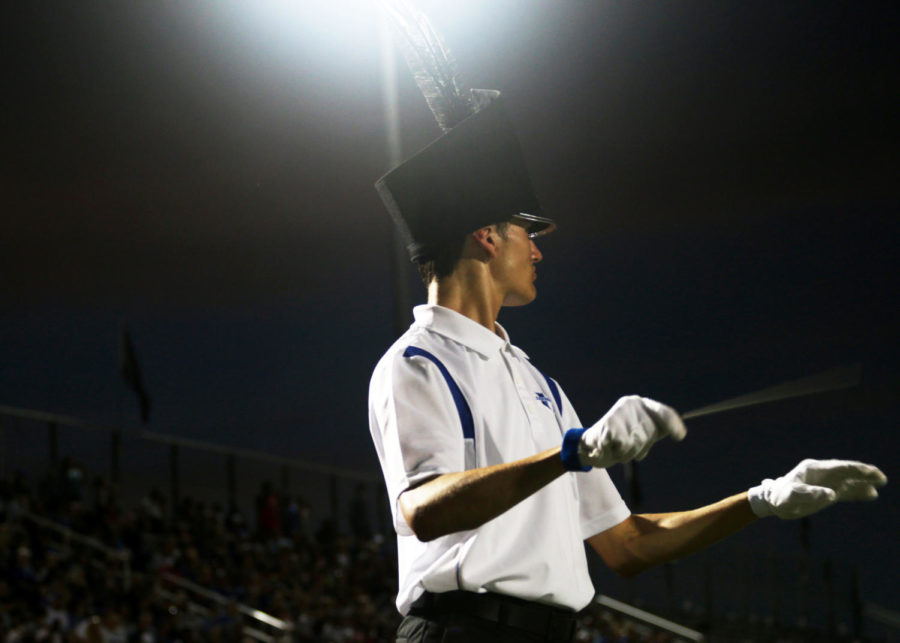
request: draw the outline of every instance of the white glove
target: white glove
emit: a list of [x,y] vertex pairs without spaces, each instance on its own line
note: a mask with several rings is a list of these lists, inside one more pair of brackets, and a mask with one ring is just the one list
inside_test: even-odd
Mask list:
[[839,501],[872,500],[878,497],[877,486],[883,486],[888,479],[877,467],[860,462],[844,460],[823,460],[805,459],[786,475],[775,480],[766,479],[759,485],[750,489],[748,495],[752,510],[759,517],[774,515],[783,519],[802,518]]
[[674,409],[648,398],[633,395],[620,398],[602,418],[582,434],[578,449],[578,457],[582,465],[604,468],[634,459],[641,460],[645,457],[654,443],[668,436],[680,441],[686,434],[686,428],[679,415]]

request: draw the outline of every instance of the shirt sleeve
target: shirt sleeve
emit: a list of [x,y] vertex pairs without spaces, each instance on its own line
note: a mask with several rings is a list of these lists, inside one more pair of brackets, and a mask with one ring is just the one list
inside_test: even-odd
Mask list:
[[[605,470],[594,468],[587,472],[574,472],[579,497],[581,534],[583,539],[587,539],[620,523],[632,514]],[[562,420],[564,429],[584,427],[570,401],[559,386],[562,403]]]
[[420,356],[405,357],[396,354],[377,367],[370,388],[370,428],[382,468],[389,496],[395,528],[400,535],[413,535],[397,505],[398,498],[406,490],[422,480],[437,475],[465,470],[465,448],[460,420],[447,383],[437,367],[429,360]]

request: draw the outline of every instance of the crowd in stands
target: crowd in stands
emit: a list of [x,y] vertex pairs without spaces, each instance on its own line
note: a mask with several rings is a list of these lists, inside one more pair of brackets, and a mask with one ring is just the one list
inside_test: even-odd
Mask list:
[[[373,534],[366,518],[364,488],[357,489],[349,506],[349,534],[341,533],[330,519],[314,522],[309,505],[299,497],[284,497],[270,484],[264,484],[257,497],[254,525],[238,509],[206,504],[185,496],[172,508],[163,493],[153,488],[136,508],[120,507],[115,487],[101,476],[88,483],[80,465],[65,459],[32,489],[21,474],[0,481],[0,642],[103,643],[248,640],[246,628],[250,623],[238,610],[242,603],[291,624],[290,640],[305,643],[372,643],[392,640],[400,618],[394,605],[397,577],[394,538]],[[672,640],[662,634],[647,632],[598,608],[583,612],[575,641],[595,643]],[[228,599],[199,611],[192,608],[193,597],[169,581],[170,575],[189,581]],[[108,553],[68,538],[68,542],[27,516],[42,516],[105,545]],[[130,551],[129,574],[116,552]]]
[[[342,535],[328,519],[313,527],[308,506],[299,497],[285,501],[268,485],[260,493],[256,528],[235,508],[229,510],[185,497],[174,507],[168,507],[166,496],[154,488],[135,509],[126,510],[118,505],[115,488],[100,476],[86,485],[79,465],[67,460],[32,489],[21,474],[0,481],[0,641],[66,641],[87,642],[222,641],[245,640],[241,632],[247,621],[237,612],[236,604],[245,604],[290,623],[294,629],[291,640],[306,642],[370,642],[390,640],[399,619],[394,604],[396,569],[392,543],[366,532],[367,525],[357,525],[356,534]],[[121,560],[75,542],[61,543],[58,535],[25,518],[26,514],[43,516],[114,549],[131,552],[130,579],[126,580]],[[211,608],[205,616],[187,609],[190,597],[165,581],[166,573],[180,577],[230,599],[231,603]]]

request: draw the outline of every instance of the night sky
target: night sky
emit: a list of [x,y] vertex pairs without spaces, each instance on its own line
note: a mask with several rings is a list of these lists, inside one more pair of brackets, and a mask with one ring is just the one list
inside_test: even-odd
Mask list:
[[[686,410],[833,367],[862,361],[863,385],[855,389],[695,420],[684,443],[659,445],[641,468],[646,511],[694,507],[786,472],[803,457],[841,457],[874,462],[892,479],[875,505],[838,507],[812,519],[814,553],[860,566],[866,598],[900,610],[897,585],[898,467],[897,219],[899,202],[897,149],[898,11],[891,3],[575,2],[497,0],[487,3],[424,3],[472,86],[501,89],[545,213],[558,221],[559,232],[539,242],[538,301],[499,318],[536,365],[562,383],[586,424],[594,421],[622,394],[641,393]],[[0,223],[0,403],[138,428],[137,402],[118,376],[118,329],[127,321],[153,405],[149,429],[378,473],[367,429],[366,394],[371,368],[395,337],[390,222],[372,186],[388,168],[378,19],[367,3],[264,0],[260,2],[19,2],[2,21],[2,219]],[[404,157],[440,133],[402,61],[396,61]],[[770,522],[749,529],[751,539],[793,538],[797,526]],[[407,275],[415,304],[425,297],[411,266]]]

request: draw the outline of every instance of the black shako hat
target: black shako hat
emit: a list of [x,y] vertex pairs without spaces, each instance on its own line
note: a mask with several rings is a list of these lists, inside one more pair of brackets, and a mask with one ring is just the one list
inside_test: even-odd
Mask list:
[[505,112],[499,90],[471,90],[481,107],[422,150],[380,178],[374,186],[403,236],[412,261],[424,262],[434,257],[435,250],[448,240],[459,239],[482,227],[503,221],[512,221],[524,226],[532,238],[555,230],[555,222],[543,216],[528,175],[517,136]]

